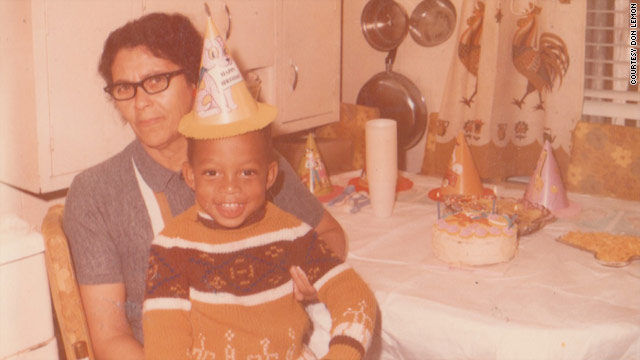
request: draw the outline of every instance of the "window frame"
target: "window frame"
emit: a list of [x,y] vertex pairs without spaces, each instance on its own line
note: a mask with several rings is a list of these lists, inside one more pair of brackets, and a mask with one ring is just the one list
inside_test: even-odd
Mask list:
[[[631,46],[630,37],[632,29],[630,23],[631,4],[638,1],[622,0],[587,0],[587,15],[585,41],[585,74],[582,119],[584,121],[640,127],[640,94],[638,85],[632,85],[630,80],[631,66]],[[638,48],[636,43],[636,53]]]

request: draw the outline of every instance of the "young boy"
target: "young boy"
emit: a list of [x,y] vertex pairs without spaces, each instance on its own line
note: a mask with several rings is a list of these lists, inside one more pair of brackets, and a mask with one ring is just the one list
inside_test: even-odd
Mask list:
[[331,253],[308,225],[266,200],[267,190],[273,185],[277,172],[277,163],[272,155],[271,135],[268,127],[223,139],[201,140],[189,139],[188,161],[183,168],[183,174],[188,185],[195,190],[196,205],[170,222],[152,244],[143,313],[145,354],[148,359],[213,359],[217,360],[246,359],[316,359],[315,355],[303,345],[309,325],[308,315],[294,296],[289,268],[295,264],[303,270],[317,289],[319,299],[326,304],[332,319],[331,339],[328,354],[323,358],[341,360],[362,359],[370,342],[376,319],[377,306],[373,294],[355,271]]

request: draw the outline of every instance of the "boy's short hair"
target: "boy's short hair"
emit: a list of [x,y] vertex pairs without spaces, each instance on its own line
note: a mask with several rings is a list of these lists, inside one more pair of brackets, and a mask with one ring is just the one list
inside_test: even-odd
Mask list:
[[[258,132],[264,140],[264,150],[267,155],[267,162],[277,161],[277,156],[274,148],[273,147],[271,124],[270,124],[265,127],[258,130],[254,130],[254,132]],[[187,137],[187,157],[189,162],[192,163],[193,157],[194,145],[196,141],[202,141],[202,139],[198,139]]]

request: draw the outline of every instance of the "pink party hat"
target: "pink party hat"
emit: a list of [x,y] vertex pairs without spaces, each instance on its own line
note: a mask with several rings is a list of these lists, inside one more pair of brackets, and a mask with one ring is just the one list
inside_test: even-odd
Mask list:
[[548,139],[545,143],[537,163],[536,168],[530,179],[524,198],[530,202],[539,204],[544,206],[552,212],[554,212],[568,208],[570,205],[562,179]]

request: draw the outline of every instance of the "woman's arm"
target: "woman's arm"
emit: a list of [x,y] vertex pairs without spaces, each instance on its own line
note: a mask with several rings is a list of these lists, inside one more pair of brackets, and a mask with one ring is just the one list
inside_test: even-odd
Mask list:
[[125,312],[125,287],[123,283],[116,283],[112,284],[86,285],[79,286],[95,356],[97,360],[114,359],[114,360],[127,359],[135,360],[144,359],[143,346],[136,340],[130,327]]
[[[314,227],[319,236],[337,256],[346,259],[348,248],[345,235],[340,225],[318,200],[302,183],[300,179],[291,166],[283,156],[279,154],[278,159],[279,174],[277,180],[270,190],[274,203],[282,209],[291,213],[310,225]],[[297,300],[315,300],[317,296],[316,289],[311,285],[302,271],[291,267],[290,272],[294,281],[294,292]]]
[[285,158],[279,155],[278,160],[279,173],[276,182],[270,190],[274,202],[277,206],[286,211],[291,213],[314,228],[320,237],[329,247],[334,253],[343,259],[346,258],[347,250],[347,246],[344,233],[340,225],[323,206],[320,202],[303,184],[299,177]]
[[341,226],[329,212],[325,210],[321,219],[315,229],[320,239],[326,243],[330,250],[344,261],[346,259],[348,251],[348,246],[344,232]]
[[[322,219],[315,229],[320,239],[324,241],[331,250],[343,260],[345,260],[348,252],[347,244],[344,232],[340,225],[330,213],[325,210]],[[298,267],[291,267],[290,273],[294,282],[294,292],[295,298],[299,301],[309,301],[317,299],[317,290],[312,286],[303,270]]]

